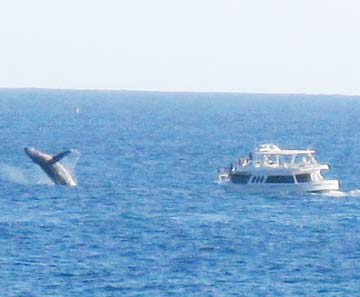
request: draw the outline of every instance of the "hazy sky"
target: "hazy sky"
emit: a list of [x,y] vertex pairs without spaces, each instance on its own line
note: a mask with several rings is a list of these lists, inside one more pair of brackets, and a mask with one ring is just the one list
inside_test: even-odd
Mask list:
[[0,87],[31,87],[109,89],[213,91],[311,93],[360,94],[360,0],[354,0],[100,0],[0,0]]

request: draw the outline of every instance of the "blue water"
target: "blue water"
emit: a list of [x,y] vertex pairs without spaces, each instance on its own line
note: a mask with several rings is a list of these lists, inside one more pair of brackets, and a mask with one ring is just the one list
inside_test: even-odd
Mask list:
[[[0,133],[1,137],[0,164],[0,296],[355,296],[359,294],[360,268],[360,178],[359,98],[332,96],[164,93],[25,90],[0,90]],[[342,191],[331,195],[289,194],[245,194],[235,186],[219,185],[216,181],[217,169],[246,154],[261,142],[272,142],[287,148],[316,148],[319,161],[333,165],[327,177],[341,179]],[[23,152],[23,148],[29,145],[53,154],[68,148],[75,148],[80,153],[66,162],[73,165],[79,184],[77,188],[54,186]]]

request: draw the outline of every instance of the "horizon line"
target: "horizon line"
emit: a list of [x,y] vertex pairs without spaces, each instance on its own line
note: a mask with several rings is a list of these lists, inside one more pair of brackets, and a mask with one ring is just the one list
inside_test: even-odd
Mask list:
[[253,92],[245,91],[247,92],[235,91],[225,91],[221,90],[217,91],[203,90],[157,90],[133,89],[124,89],[102,88],[97,89],[95,88],[72,88],[38,87],[0,87],[0,91],[3,90],[36,90],[59,91],[80,91],[91,92],[123,92],[162,93],[171,93],[182,94],[180,93],[189,94],[221,94],[256,95],[280,95],[303,96],[328,96],[351,97],[360,97],[360,94],[352,94],[330,93],[316,93],[296,92],[292,93],[284,92]]

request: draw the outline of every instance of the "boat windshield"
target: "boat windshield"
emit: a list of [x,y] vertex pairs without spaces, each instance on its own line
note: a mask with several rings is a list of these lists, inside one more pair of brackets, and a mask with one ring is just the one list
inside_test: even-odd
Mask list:
[[300,165],[313,165],[317,164],[317,162],[315,158],[314,154],[305,154],[301,155],[297,155],[295,158],[294,163]]
[[253,165],[258,166],[282,167],[305,166],[312,165],[316,165],[317,163],[313,153],[293,154],[278,154],[274,153],[272,154],[256,154],[253,161]]

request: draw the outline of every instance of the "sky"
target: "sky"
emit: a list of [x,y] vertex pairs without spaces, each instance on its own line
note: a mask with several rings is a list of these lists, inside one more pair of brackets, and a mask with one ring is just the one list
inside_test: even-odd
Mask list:
[[103,89],[165,91],[199,91],[277,93],[339,94],[360,95],[360,0],[30,0],[0,0],[0,87],[26,87],[80,89]]

